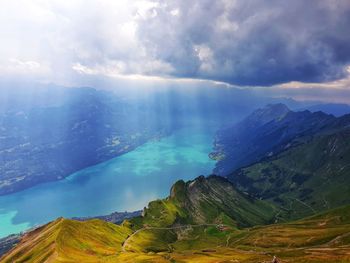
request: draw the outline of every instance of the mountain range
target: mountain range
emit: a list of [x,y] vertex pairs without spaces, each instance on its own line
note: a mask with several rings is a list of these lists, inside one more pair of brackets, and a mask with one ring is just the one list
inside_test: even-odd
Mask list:
[[350,124],[350,115],[345,115],[338,118],[332,115],[321,112],[311,112],[307,110],[299,112],[290,111],[284,104],[273,104],[257,110],[241,121],[234,125],[219,131],[215,139],[214,151],[210,156],[218,161],[214,173],[225,176],[237,169],[251,164],[272,156],[294,146],[308,142],[318,135],[329,133],[347,128]]
[[177,124],[168,122],[166,118],[161,118],[155,122],[152,111],[145,111],[108,93],[89,88],[82,88],[77,95],[75,92],[62,101],[63,104],[44,107],[36,107],[19,111],[12,109],[0,114],[0,195],[9,194],[45,182],[58,180],[86,167],[102,162],[132,150],[141,144],[168,134],[174,129]]
[[220,262],[271,262],[275,255],[279,262],[350,262],[350,158],[350,114],[337,117],[321,112],[302,111],[298,112],[292,111],[283,104],[273,104],[257,110],[238,123],[221,130],[216,135],[214,152],[209,155],[218,161],[213,174],[207,177],[201,176],[187,182],[180,180],[173,185],[167,198],[150,202],[143,210],[141,215],[125,220],[119,225],[96,219],[81,222],[69,219],[60,218],[21,236],[19,243],[1,258],[1,262]]
[[288,109],[284,104],[274,104],[255,111],[241,122],[224,130],[218,132],[215,144],[216,152],[212,153],[213,158],[219,159],[215,169],[216,173],[227,177],[242,191],[247,192],[263,200],[268,200],[289,212],[291,218],[298,218],[350,203],[350,180],[348,175],[350,171],[350,115],[345,115],[338,117],[320,112],[313,112],[307,111],[295,112]]
[[[11,194],[45,182],[60,180],[79,170],[111,159],[133,150],[145,142],[170,134],[176,129],[185,125],[197,125],[204,127],[212,124],[219,126],[237,121],[255,108],[267,103],[275,102],[277,99],[267,97],[262,99],[246,91],[233,89],[221,89],[213,91],[204,87],[199,90],[194,89],[186,90],[168,89],[150,92],[140,92],[131,96],[117,88],[112,92],[85,87],[77,88],[65,88],[51,84],[43,85],[24,83],[7,83],[0,80],[0,86],[3,91],[0,96],[0,195]],[[302,103],[287,99],[280,99],[295,108],[308,107],[313,110],[320,108],[327,112],[340,114],[347,111],[347,105],[339,104],[317,104],[309,102]]]

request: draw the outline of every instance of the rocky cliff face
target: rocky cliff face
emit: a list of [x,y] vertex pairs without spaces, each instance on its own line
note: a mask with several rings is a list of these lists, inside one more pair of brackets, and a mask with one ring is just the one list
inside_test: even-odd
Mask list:
[[240,227],[265,224],[273,221],[275,213],[277,213],[277,209],[269,204],[255,198],[237,190],[234,185],[223,178],[218,176],[211,176],[207,177],[201,176],[190,182],[178,181],[172,188],[169,200],[178,206],[183,212],[186,221],[198,224],[203,223],[217,223],[230,222]]
[[201,176],[189,182],[180,181],[176,182],[171,189],[170,195],[167,199],[154,201],[149,203],[148,207],[144,209],[142,217],[132,219],[131,222],[137,226],[147,225],[157,227],[171,226],[178,224],[218,224],[223,223],[234,226],[245,227],[255,225],[260,225],[274,222],[276,213],[278,213],[277,208],[270,204],[243,193],[237,190],[234,185],[224,178],[217,176],[211,176],[207,177]]

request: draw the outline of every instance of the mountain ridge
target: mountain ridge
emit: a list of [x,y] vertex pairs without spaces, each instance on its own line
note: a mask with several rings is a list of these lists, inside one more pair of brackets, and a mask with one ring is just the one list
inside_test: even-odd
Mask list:
[[[239,228],[227,221],[223,222],[194,223],[169,220],[169,215],[152,207],[158,200],[150,203],[149,207],[144,212],[142,225],[138,224],[140,219],[125,220],[120,226],[97,219],[80,222],[73,220],[60,218],[28,233],[23,237],[19,244],[0,259],[2,263],[19,262],[219,262],[223,263],[235,260],[243,263],[270,262],[275,254],[283,262],[311,262],[315,263],[328,262],[350,262],[350,241],[349,237],[350,227],[350,206],[348,205],[296,221],[280,224],[272,224]],[[204,178],[200,177],[188,182],[178,181],[172,188],[169,198],[163,200],[165,203],[170,200],[184,202],[188,197],[182,193],[188,187],[206,183],[216,189],[218,184],[233,185],[223,178],[215,177]],[[167,202],[166,209],[173,211],[173,207]],[[200,191],[205,191],[206,187],[200,187]]]
[[216,166],[216,170],[226,171],[222,175],[227,177],[237,188],[258,198],[271,202],[277,206],[282,208],[290,215],[285,218],[296,219],[349,203],[350,182],[347,175],[350,171],[350,148],[349,144],[350,132],[350,114],[337,117],[321,112],[312,113],[308,111],[296,112],[288,111],[280,117],[278,113],[271,113],[271,107],[280,108],[284,106],[279,105],[273,106],[269,105],[254,112],[238,124],[218,132],[219,150],[219,159]]
[[[217,161],[214,173],[222,176],[226,176],[237,169],[251,164],[278,153],[292,146],[307,142],[315,135],[322,132],[329,132],[346,127],[350,125],[350,114],[338,118],[322,112],[315,112],[305,111],[299,112],[287,111],[282,114],[276,114],[270,110],[274,106],[269,105],[266,107],[255,111],[240,122],[230,127],[218,131],[214,143],[214,150],[209,156]],[[278,103],[276,107],[281,107]]]

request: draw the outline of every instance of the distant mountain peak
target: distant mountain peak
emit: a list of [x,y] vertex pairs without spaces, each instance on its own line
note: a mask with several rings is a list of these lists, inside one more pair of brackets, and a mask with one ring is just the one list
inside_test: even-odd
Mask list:
[[273,110],[280,111],[289,112],[290,110],[285,104],[281,103],[274,103],[270,104],[267,104],[263,109],[269,110]]
[[270,122],[270,121],[283,119],[291,110],[285,105],[281,103],[276,103],[278,104],[269,104],[262,108],[256,110],[250,115],[246,118],[246,122],[251,123],[252,126],[257,125],[261,125]]
[[324,112],[328,114],[331,114],[336,117],[339,117],[350,113],[350,105],[346,104],[330,103],[323,103],[325,104],[321,104],[313,105],[299,109],[300,110],[304,110],[306,109],[312,112],[316,112],[320,111]]
[[254,115],[263,115],[267,116],[276,117],[284,116],[291,111],[286,105],[281,103],[276,103],[278,104],[269,104],[262,108],[258,109],[251,114]]

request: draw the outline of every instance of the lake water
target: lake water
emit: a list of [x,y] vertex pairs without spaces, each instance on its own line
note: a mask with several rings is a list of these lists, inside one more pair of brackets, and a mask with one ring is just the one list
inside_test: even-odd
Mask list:
[[84,216],[92,216],[108,214],[115,211],[132,211],[142,209],[149,201],[167,196],[172,184],[179,179],[190,180],[202,174],[210,174],[216,163],[207,156],[211,152],[215,128],[189,128],[176,131],[170,136],[157,141],[151,141],[139,147],[133,151],[100,164],[79,171],[60,181],[42,184],[32,188],[13,194],[0,197],[0,238],[13,233],[18,233],[36,225],[42,224],[61,216],[65,217]]

